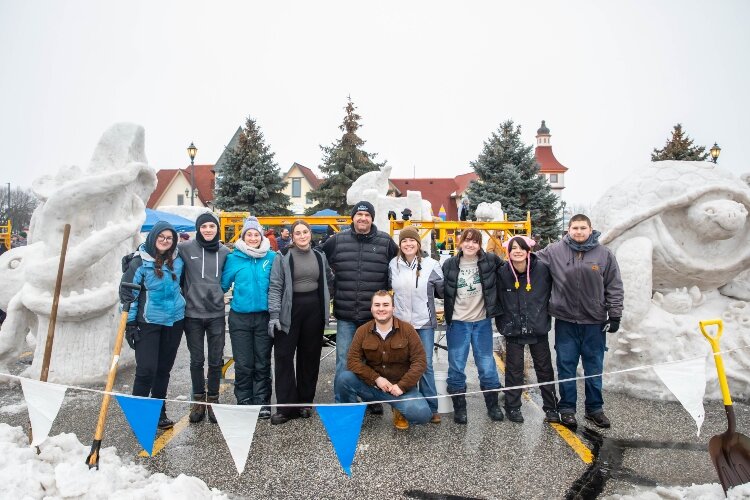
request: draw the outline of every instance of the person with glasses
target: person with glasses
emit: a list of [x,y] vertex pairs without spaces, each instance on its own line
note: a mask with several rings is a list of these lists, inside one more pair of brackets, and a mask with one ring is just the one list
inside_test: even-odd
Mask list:
[[[120,287],[121,302],[131,302],[126,333],[129,344],[135,349],[136,369],[132,395],[162,399],[166,398],[170,375],[181,341],[186,303],[181,293],[180,280],[183,269],[183,261],[177,251],[177,233],[169,222],[159,221],[153,227],[145,241],[134,254],[126,256],[123,260],[123,274],[121,282],[140,285],[140,291]],[[163,404],[157,428],[166,429],[173,427],[174,422],[167,417]]]

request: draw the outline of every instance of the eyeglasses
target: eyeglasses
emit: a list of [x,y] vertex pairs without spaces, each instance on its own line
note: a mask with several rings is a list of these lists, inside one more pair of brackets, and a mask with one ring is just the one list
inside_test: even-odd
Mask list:
[[173,241],[173,237],[171,236],[164,236],[160,235],[157,237],[157,241],[162,242],[171,242]]

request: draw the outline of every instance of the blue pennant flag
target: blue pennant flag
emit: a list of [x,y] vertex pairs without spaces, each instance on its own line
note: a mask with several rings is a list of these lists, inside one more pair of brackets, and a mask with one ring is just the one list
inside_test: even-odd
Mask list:
[[366,405],[333,405],[331,406],[320,406],[316,408],[331,441],[335,452],[345,473],[351,477],[351,465],[353,461],[365,412]]
[[158,422],[162,407],[164,403],[161,399],[134,397],[123,395],[115,395],[117,400],[131,427],[136,437],[143,448],[150,456],[152,452],[154,440],[156,435]]

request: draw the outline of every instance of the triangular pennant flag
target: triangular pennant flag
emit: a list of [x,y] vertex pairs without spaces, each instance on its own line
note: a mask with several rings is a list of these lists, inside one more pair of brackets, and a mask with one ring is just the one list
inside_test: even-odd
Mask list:
[[60,409],[67,387],[25,378],[21,378],[21,383],[23,392],[28,408],[29,417],[32,429],[33,439],[30,446],[37,446],[43,442],[48,436],[53,422]]
[[316,408],[332,443],[336,454],[345,473],[351,477],[351,465],[353,461],[358,441],[365,412],[366,405],[341,405],[320,406]]
[[232,405],[214,404],[212,407],[221,431],[229,449],[239,475],[243,473],[251,445],[261,406],[257,405]]
[[705,415],[703,404],[706,384],[706,358],[701,358],[663,365],[654,366],[653,369],[665,385],[674,395],[695,421],[698,429],[697,435],[700,435],[700,431]]
[[157,426],[164,401],[159,399],[122,395],[115,395],[118,402],[138,441],[145,451],[150,455],[152,454],[154,441],[157,431]]

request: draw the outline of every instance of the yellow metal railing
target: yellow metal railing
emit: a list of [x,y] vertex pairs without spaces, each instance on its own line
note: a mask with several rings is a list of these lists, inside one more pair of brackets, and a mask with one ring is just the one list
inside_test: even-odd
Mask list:
[[12,227],[11,222],[9,219],[6,225],[0,225],[0,241],[6,248],[8,251],[11,247],[11,233]]
[[[257,217],[260,224],[266,227],[291,226],[294,221],[302,220],[311,225],[324,225],[330,227],[334,232],[338,232],[342,226],[349,226],[351,223],[351,217],[345,216],[306,216],[298,215],[296,216],[259,216]],[[220,226],[220,239],[226,243],[233,243],[238,238],[245,220],[250,214],[249,212],[219,212]]]

